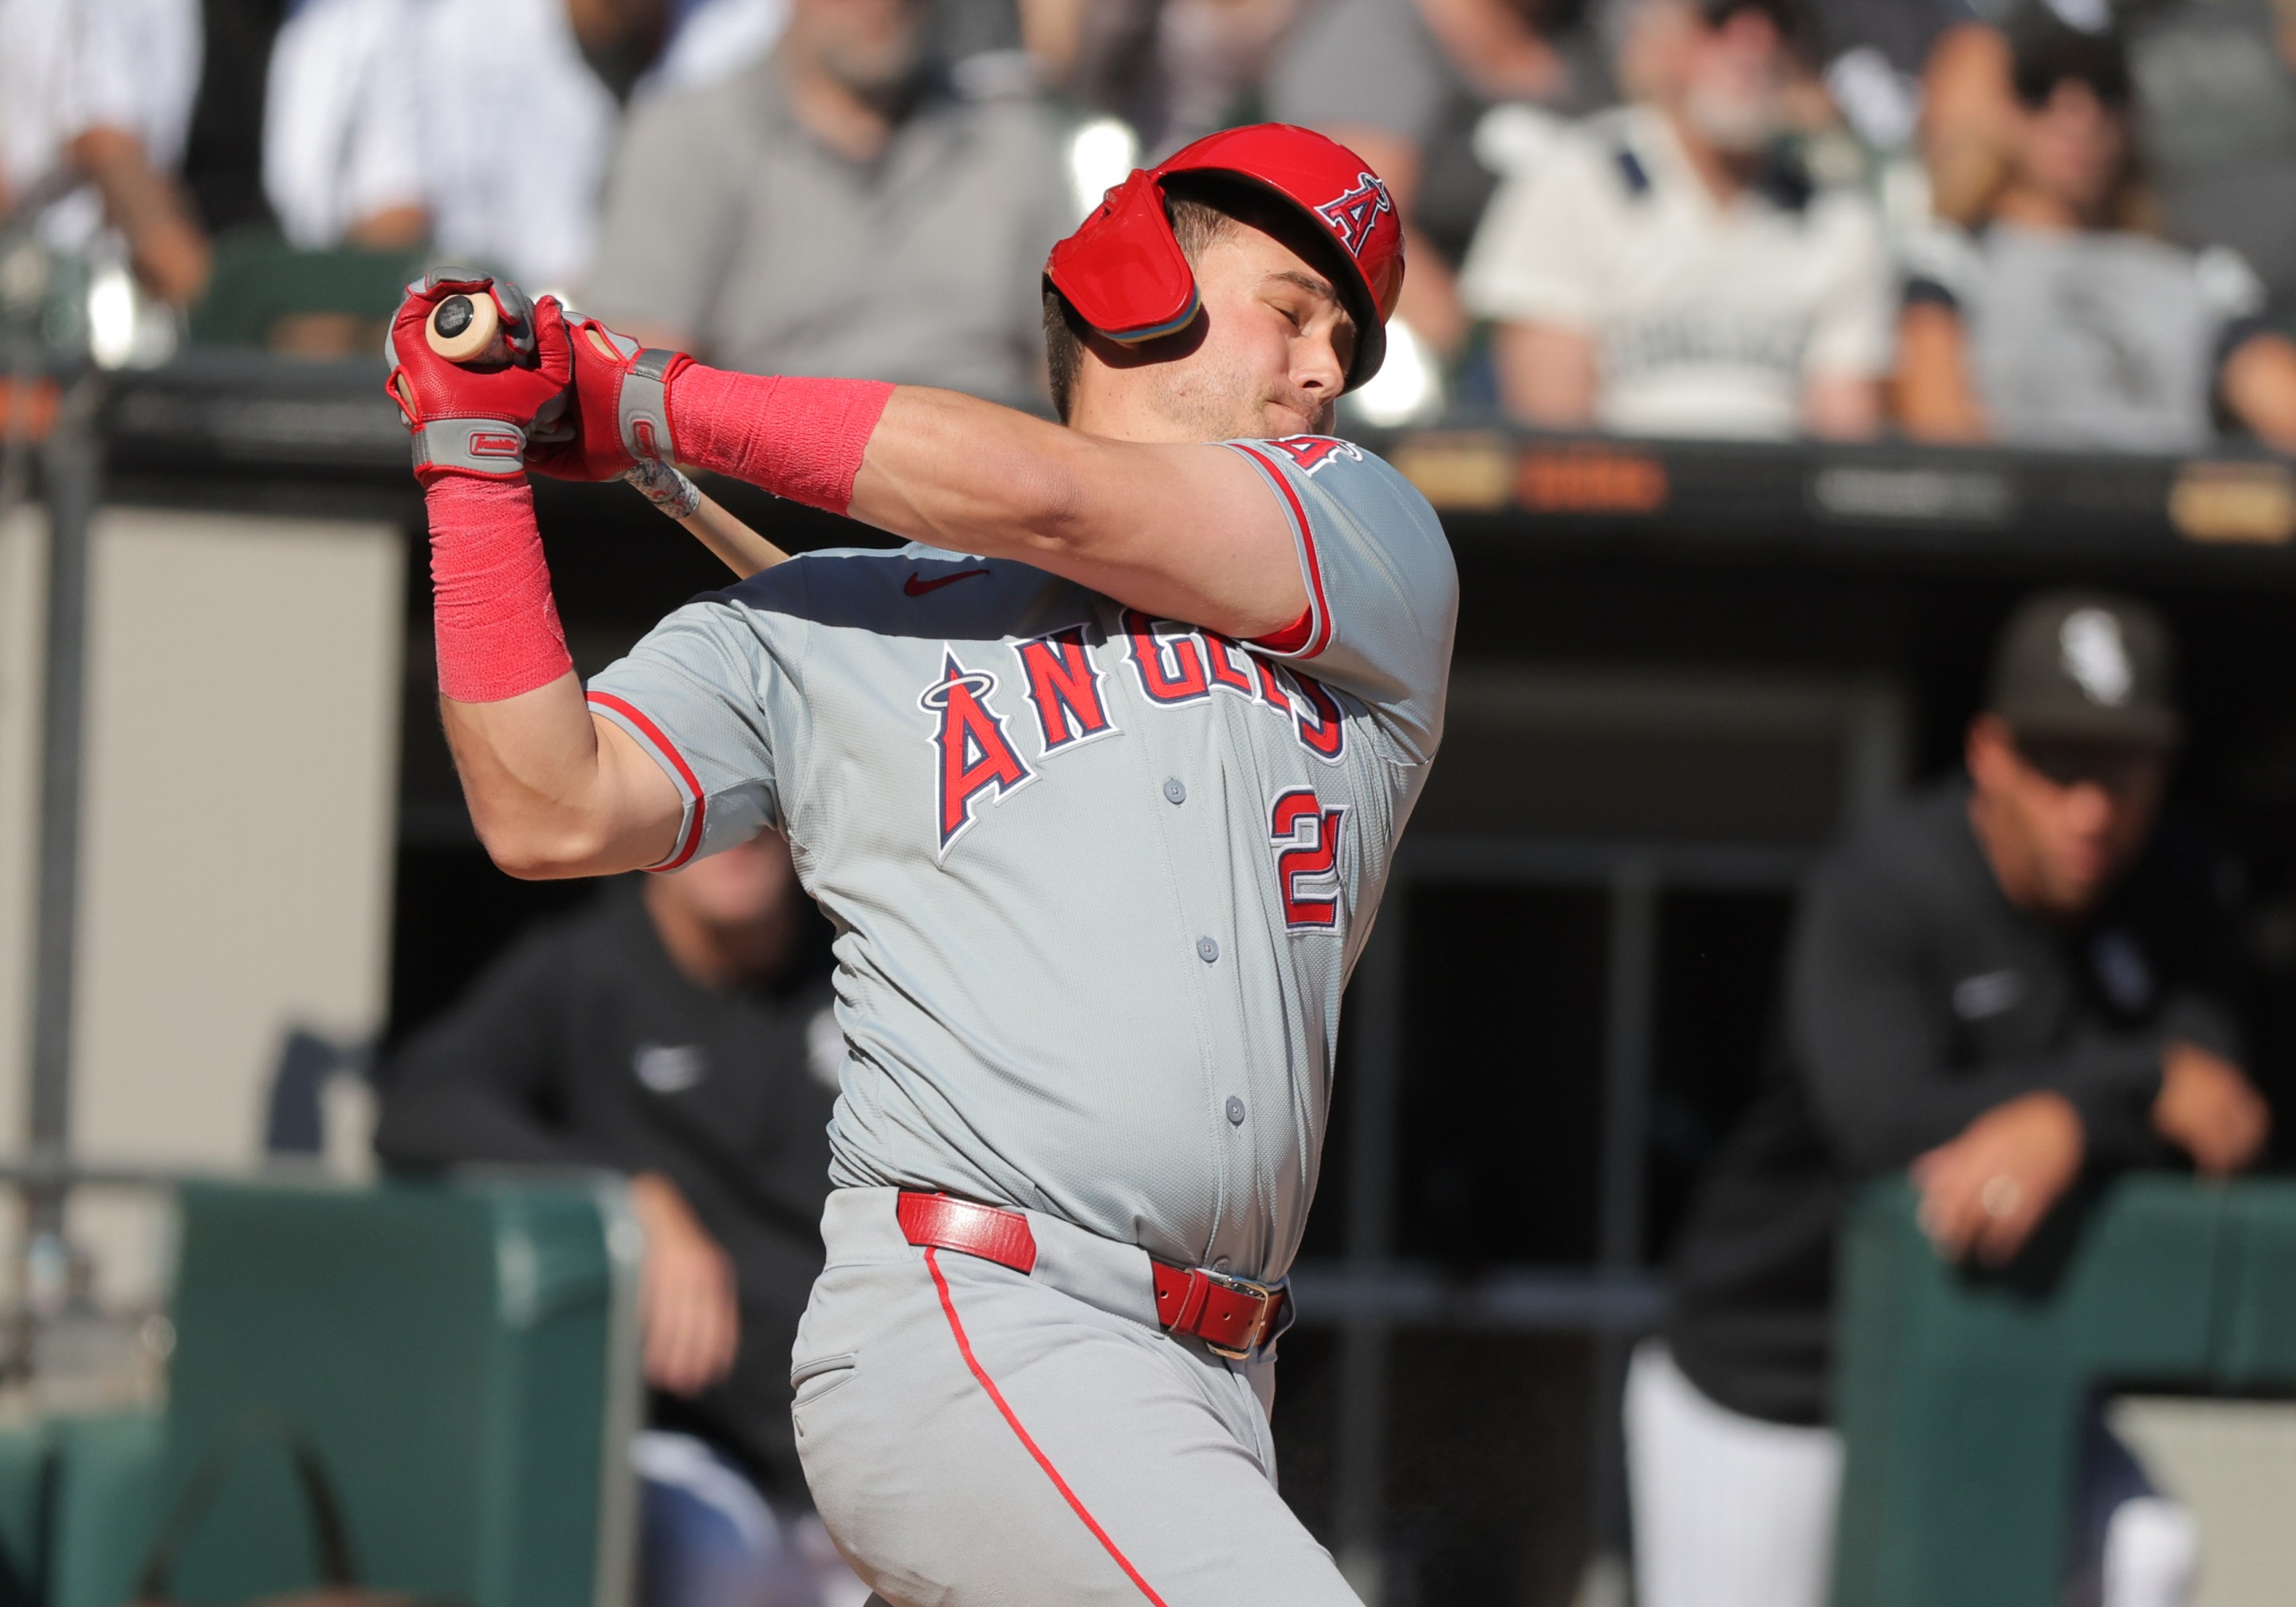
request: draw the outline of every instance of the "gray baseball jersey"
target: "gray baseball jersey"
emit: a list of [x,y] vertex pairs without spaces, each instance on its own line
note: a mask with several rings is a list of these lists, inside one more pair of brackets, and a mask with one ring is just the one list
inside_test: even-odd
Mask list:
[[925,547],[807,554],[677,611],[591,685],[591,705],[651,751],[686,803],[673,865],[775,826],[787,832],[801,881],[836,927],[838,1010],[849,1052],[830,1136],[837,1185],[932,1189],[1049,1214],[1168,1259],[1279,1278],[1294,1257],[1316,1181],[1341,989],[1370,929],[1395,848],[1439,742],[1458,587],[1433,510],[1395,470],[1349,442],[1305,437],[1229,445],[1256,463],[1292,522],[1311,608],[1287,640],[1249,645],[1136,611],[1021,562],[961,557]]

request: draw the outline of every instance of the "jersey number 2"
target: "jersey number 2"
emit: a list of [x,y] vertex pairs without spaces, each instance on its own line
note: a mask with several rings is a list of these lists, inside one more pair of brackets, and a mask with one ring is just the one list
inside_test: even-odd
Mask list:
[[1271,841],[1275,849],[1275,869],[1287,930],[1292,932],[1328,932],[1339,930],[1337,889],[1341,824],[1346,807],[1324,808],[1312,788],[1295,788],[1280,794],[1274,802],[1271,817]]

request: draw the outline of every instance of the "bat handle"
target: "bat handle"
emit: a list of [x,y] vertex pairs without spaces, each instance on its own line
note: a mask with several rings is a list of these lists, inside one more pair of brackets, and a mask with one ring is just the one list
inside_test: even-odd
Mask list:
[[499,312],[491,294],[482,292],[478,295],[457,294],[445,298],[435,307],[425,325],[426,341],[437,355],[458,365],[475,365],[500,364],[511,355],[502,333]]
[[702,498],[698,487],[676,468],[658,459],[640,459],[634,467],[625,471],[623,478],[668,516],[682,522],[695,516]]
[[644,458],[622,476],[663,512],[676,521],[739,577],[745,578],[786,560],[789,554],[766,540],[706,496],[673,464]]

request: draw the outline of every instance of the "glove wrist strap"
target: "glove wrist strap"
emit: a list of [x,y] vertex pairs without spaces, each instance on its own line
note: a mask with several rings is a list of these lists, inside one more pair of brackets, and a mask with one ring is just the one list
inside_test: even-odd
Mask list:
[[448,418],[426,421],[412,431],[414,471],[425,480],[440,474],[466,474],[500,480],[523,477],[526,434],[516,426],[499,420],[482,418]]
[[650,348],[636,352],[630,370],[624,377],[619,392],[619,423],[624,448],[634,459],[678,461],[678,451],[669,424],[668,390],[670,378],[692,361],[682,353]]

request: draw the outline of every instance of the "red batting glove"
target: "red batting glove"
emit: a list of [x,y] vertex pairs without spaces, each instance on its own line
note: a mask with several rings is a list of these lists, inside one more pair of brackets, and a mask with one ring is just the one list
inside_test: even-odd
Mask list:
[[668,399],[668,381],[694,362],[687,354],[643,347],[594,319],[577,316],[566,325],[572,360],[575,403],[571,414],[572,439],[561,441],[537,440],[529,447],[527,462],[537,472],[569,480],[603,480],[619,478],[643,458],[676,462],[677,453],[670,427]]
[[[464,270],[441,269],[410,285],[385,340],[385,357],[392,370],[387,386],[413,437],[414,473],[426,482],[448,472],[502,480],[522,477],[529,437],[550,432],[565,410],[572,363],[561,309],[553,297],[533,304],[512,284]],[[490,366],[462,366],[438,355],[428,343],[427,324],[437,304],[456,294],[491,297],[499,313],[509,361]]]

